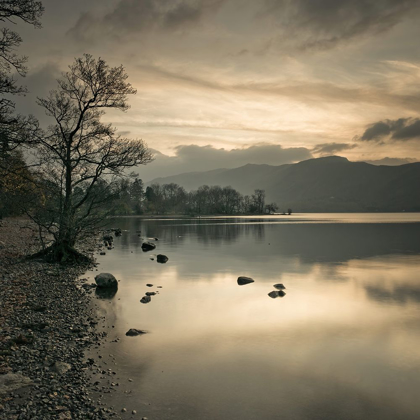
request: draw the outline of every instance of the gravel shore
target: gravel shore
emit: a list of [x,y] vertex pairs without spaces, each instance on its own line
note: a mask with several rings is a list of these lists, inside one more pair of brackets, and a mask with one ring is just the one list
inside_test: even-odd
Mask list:
[[[100,419],[119,418],[118,414],[101,403],[93,395],[98,396],[98,387],[91,384],[91,371],[94,360],[85,358],[85,354],[90,348],[99,347],[107,332],[97,331],[98,317],[92,297],[92,288],[80,278],[85,271],[94,269],[94,265],[81,267],[64,267],[31,260],[24,260],[24,256],[38,249],[36,231],[26,219],[7,219],[0,222],[0,419],[36,419]],[[84,243],[85,251],[92,253],[96,243]]]

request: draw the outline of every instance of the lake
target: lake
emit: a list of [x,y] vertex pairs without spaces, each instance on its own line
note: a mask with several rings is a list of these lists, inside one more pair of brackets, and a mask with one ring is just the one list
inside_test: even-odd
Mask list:
[[[115,239],[115,247],[104,256],[97,256],[99,272],[111,272],[120,280],[118,293],[111,299],[98,299],[102,315],[106,317],[106,323],[99,326],[109,332],[106,341],[94,354],[95,360],[105,369],[111,368],[116,374],[101,381],[119,383],[102,400],[118,409],[127,408],[126,418],[131,418],[131,410],[150,419],[210,419],[231,420],[278,419],[405,419],[420,419],[420,213],[396,214],[300,214],[285,216],[180,219],[117,218],[111,225],[123,229],[123,235]],[[144,253],[141,248],[142,238],[157,237],[156,250]],[[272,298],[268,296],[276,283],[283,283],[286,288],[284,297]],[[149,333],[136,337],[126,337],[129,328],[145,329]],[[237,285],[238,276],[251,276],[256,282],[243,286]],[[160,292],[145,305],[139,301],[147,291]],[[165,265],[155,262],[158,252],[167,255],[169,260]]]

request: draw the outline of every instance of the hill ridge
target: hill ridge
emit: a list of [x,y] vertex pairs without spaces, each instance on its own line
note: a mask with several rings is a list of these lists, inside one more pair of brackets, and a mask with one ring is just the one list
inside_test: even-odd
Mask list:
[[231,186],[247,196],[257,188],[266,190],[266,202],[277,202],[282,209],[291,207],[295,211],[357,211],[420,211],[420,162],[409,163],[398,166],[375,165],[364,162],[354,162],[339,156],[310,159],[293,164],[285,164],[277,166],[262,164],[247,164],[237,168],[179,174],[169,177],[158,178],[148,183],[150,185],[155,182],[164,183],[174,182],[191,191],[202,185],[210,185]]

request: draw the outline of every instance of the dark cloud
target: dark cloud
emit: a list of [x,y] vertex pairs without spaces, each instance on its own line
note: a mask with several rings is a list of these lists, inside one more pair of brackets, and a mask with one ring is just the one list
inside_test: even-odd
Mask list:
[[368,127],[360,138],[363,141],[382,141],[385,137],[389,136],[389,140],[394,141],[402,141],[420,138],[420,119],[416,118],[401,118],[396,120],[388,120],[376,122]]
[[399,140],[405,140],[415,138],[419,138],[420,136],[420,119],[414,119],[410,120],[405,120],[406,124],[405,124],[401,127],[395,130],[392,136],[392,138]]
[[387,157],[377,160],[364,160],[363,162],[379,166],[379,165],[392,166],[398,166],[402,165],[416,162],[416,159],[410,158],[394,158]]
[[390,134],[391,130],[389,125],[387,123],[383,122],[377,122],[366,129],[364,133],[361,138],[361,140],[366,141],[375,140],[384,136]]
[[314,48],[325,49],[331,48],[342,42],[366,35],[375,34],[387,31],[418,10],[420,4],[420,0],[292,0],[266,0],[267,9],[266,13],[280,21],[280,25],[292,36],[296,39],[301,50]]
[[199,23],[207,13],[216,11],[222,4],[226,0],[120,0],[115,6],[113,10],[106,14],[102,15],[96,15],[92,12],[88,12],[81,15],[74,26],[67,33],[80,41],[92,39],[108,35],[112,37],[119,38],[128,34],[148,32],[156,30],[171,31],[185,28],[191,25]]
[[168,156],[154,150],[155,157],[155,161],[146,166],[137,168],[139,175],[146,181],[159,177],[169,176],[187,172],[200,171],[207,171],[215,169],[240,167],[249,163],[256,164],[283,165],[281,164],[292,163],[312,158],[311,152],[305,148],[283,148],[279,145],[260,144],[246,148],[240,148],[231,150],[217,149],[212,146],[183,145],[177,147],[175,156]]
[[338,152],[341,152],[345,150],[349,150],[354,148],[358,146],[356,144],[342,143],[322,143],[324,144],[319,144],[315,146],[312,150],[312,153],[322,155],[320,156],[332,155]]

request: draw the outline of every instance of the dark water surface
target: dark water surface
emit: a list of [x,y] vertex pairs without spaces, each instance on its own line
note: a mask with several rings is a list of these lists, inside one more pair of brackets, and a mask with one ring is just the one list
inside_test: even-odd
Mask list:
[[[116,373],[117,391],[106,396],[106,401],[118,409],[125,407],[151,419],[218,419],[222,420],[287,419],[420,419],[420,214],[329,214],[325,215],[294,215],[290,217],[147,220],[133,217],[114,220],[114,225],[123,229],[123,236],[115,239],[115,248],[103,256],[98,256],[99,272],[112,272],[120,281],[119,291],[112,300],[101,300],[100,305],[110,324],[108,339],[102,348],[103,360],[113,360]],[[142,252],[138,230],[142,230],[142,237],[158,237],[156,252]],[[286,285],[285,297],[274,299],[268,297],[276,282]],[[128,328],[146,329],[150,333],[137,337],[125,337]],[[147,305],[139,302],[146,291],[160,291]],[[237,276],[248,276],[256,279],[254,284],[237,286]],[[160,252],[170,257],[168,263],[160,264],[151,259]]]

